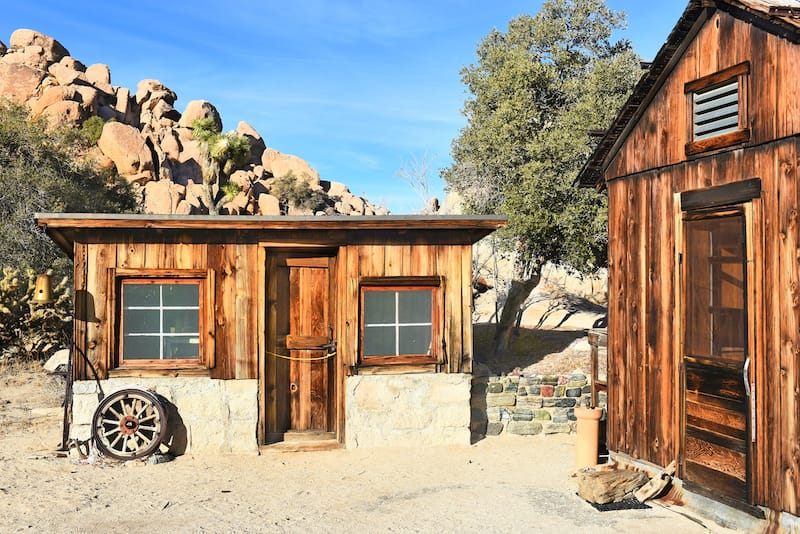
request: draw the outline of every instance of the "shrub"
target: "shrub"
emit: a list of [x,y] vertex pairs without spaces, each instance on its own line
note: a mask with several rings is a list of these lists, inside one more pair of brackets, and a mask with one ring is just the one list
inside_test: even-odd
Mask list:
[[81,134],[86,141],[91,146],[96,145],[102,133],[105,123],[101,117],[97,116],[93,116],[84,121],[81,127]]
[[312,212],[325,205],[326,197],[322,192],[312,189],[308,181],[297,178],[291,170],[287,174],[276,179],[271,188],[270,193],[277,198],[278,198],[284,210],[290,206],[300,209]]

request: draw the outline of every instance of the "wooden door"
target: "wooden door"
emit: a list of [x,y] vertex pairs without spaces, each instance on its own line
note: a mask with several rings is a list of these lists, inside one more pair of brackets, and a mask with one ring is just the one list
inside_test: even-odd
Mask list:
[[683,219],[684,232],[682,261],[683,283],[683,436],[682,477],[688,486],[727,500],[750,503],[750,428],[749,375],[748,279],[746,213],[744,208],[727,208],[714,211],[685,212]]
[[333,336],[334,326],[334,308],[332,300],[331,281],[333,259],[328,257],[311,257],[307,258],[287,258],[286,262],[289,272],[289,332],[286,338],[286,348],[290,355],[288,391],[289,395],[290,431],[310,431],[333,432],[334,396],[333,363],[335,348]]

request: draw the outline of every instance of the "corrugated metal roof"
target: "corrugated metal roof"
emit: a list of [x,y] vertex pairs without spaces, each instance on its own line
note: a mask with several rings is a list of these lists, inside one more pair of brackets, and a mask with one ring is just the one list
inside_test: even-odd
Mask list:
[[714,10],[719,9],[797,44],[800,42],[800,0],[691,0],[656,56],[646,74],[640,79],[631,95],[600,141],[576,180],[576,185],[604,187],[604,172],[622,142],[650,102],[690,42]]

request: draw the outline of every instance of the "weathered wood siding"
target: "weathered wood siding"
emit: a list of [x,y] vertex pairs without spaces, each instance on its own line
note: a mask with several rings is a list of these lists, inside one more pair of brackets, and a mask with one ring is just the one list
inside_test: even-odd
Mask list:
[[[798,228],[800,139],[800,85],[796,80],[800,62],[800,46],[717,10],[696,35],[618,151],[605,173],[609,197],[609,405],[608,448],[664,466],[679,456],[681,444],[680,293],[676,268],[680,242],[679,227],[680,207],[676,205],[675,194],[760,177],[762,193],[752,204],[754,225],[750,237],[754,259],[750,320],[756,340],[752,340],[757,409],[755,440],[752,451],[754,503],[796,514],[800,512],[800,330],[800,236]],[[684,84],[743,62],[750,62],[750,74],[746,76],[747,114],[751,137],[745,145],[688,160],[685,151],[691,123]]]
[[[191,236],[172,236],[168,242],[164,240],[148,240],[128,234],[111,235],[104,233],[88,242],[76,242],[75,284],[76,290],[76,307],[93,313],[95,317],[81,317],[79,312],[75,325],[76,347],[85,351],[88,360],[101,378],[106,378],[112,357],[113,347],[109,346],[108,333],[110,284],[114,282],[108,276],[109,269],[121,268],[144,269],[201,269],[214,271],[214,314],[215,364],[210,375],[215,378],[231,379],[257,378],[258,348],[258,247],[252,244],[235,242],[207,244],[202,242],[191,242]],[[86,369],[86,360],[79,359],[75,375],[82,379],[93,378],[92,370]]]
[[613,178],[627,176],[686,161],[685,146],[689,139],[690,107],[684,89],[684,84],[743,62],[750,62],[750,72],[746,86],[751,137],[748,145],[753,146],[800,133],[800,86],[797,82],[797,71],[800,64],[800,46],[758,28],[718,10],[696,36],[618,152],[607,170],[606,177]]
[[[446,237],[421,233],[409,243],[407,237],[373,235],[365,239],[350,235],[307,236],[296,233],[286,234],[277,239],[272,233],[252,231],[209,235],[194,231],[145,233],[126,230],[101,230],[84,233],[75,243],[75,281],[77,310],[88,310],[75,321],[76,347],[88,356],[77,361],[76,379],[106,378],[114,360],[114,350],[109,341],[109,315],[114,312],[109,297],[114,278],[108,274],[114,269],[183,269],[206,270],[212,277],[213,303],[211,333],[214,343],[214,364],[208,375],[219,379],[244,379],[261,378],[260,401],[264,407],[260,438],[283,432],[288,428],[289,408],[288,404],[289,362],[267,354],[281,352],[278,339],[289,331],[289,285],[280,281],[288,277],[285,258],[294,256],[327,255],[334,258],[332,298],[335,308],[335,336],[338,346],[337,364],[331,378],[336,400],[331,412],[340,441],[344,439],[344,378],[358,363],[359,317],[359,279],[366,277],[388,277],[437,276],[442,278],[441,292],[443,304],[441,333],[444,350],[441,365],[395,365],[365,369],[358,372],[472,372],[471,291],[471,246]],[[169,374],[175,371],[154,371]]]
[[[341,364],[348,367],[358,364],[359,314],[359,279],[366,277],[409,276],[441,276],[443,280],[444,303],[442,332],[445,348],[443,372],[472,372],[471,287],[471,245],[416,244],[412,245],[382,244],[377,243],[344,246],[340,248],[340,258],[339,287],[344,291],[338,302],[340,316],[347,319],[339,322],[343,329],[338,336],[340,353],[345,356]],[[404,370],[397,366],[387,366],[387,370]]]

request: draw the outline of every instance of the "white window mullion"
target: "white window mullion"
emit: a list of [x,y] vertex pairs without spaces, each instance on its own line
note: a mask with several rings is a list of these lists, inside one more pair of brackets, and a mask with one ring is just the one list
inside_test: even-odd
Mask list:
[[400,354],[399,347],[400,336],[399,305],[399,292],[395,291],[395,327],[395,354],[396,356]]
[[163,292],[163,284],[159,284],[159,351],[159,359],[162,360],[164,359],[163,349],[164,345],[164,319],[163,315],[164,311]]

